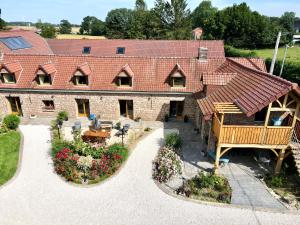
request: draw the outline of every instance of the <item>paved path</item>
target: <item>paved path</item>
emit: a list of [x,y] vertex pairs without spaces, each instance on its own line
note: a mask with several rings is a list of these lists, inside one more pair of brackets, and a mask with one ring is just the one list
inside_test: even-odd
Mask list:
[[163,133],[162,129],[157,130],[139,144],[129,158],[128,162],[118,175],[100,185],[89,188],[81,188],[73,186],[63,181],[54,173],[48,152],[50,135],[47,126],[21,126],[25,139],[21,170],[14,180],[0,189],[0,225],[7,225],[17,224],[24,225],[92,225],[118,225],[122,224],[133,225],[176,225],[191,224],[200,225],[228,224],[232,225],[255,224],[286,224],[292,225],[300,224],[300,215],[293,215],[276,213],[258,212],[246,209],[229,208],[199,204],[177,199],[166,194],[159,189],[151,179],[152,160],[156,155]]

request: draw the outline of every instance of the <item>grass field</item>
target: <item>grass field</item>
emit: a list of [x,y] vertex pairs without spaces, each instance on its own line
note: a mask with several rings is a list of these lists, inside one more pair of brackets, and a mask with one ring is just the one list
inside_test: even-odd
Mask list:
[[[300,47],[299,45],[288,49],[286,59],[287,62],[300,62]],[[273,58],[274,50],[275,49],[260,49],[258,50],[251,50],[253,51],[260,57],[265,59],[269,58]],[[277,57],[278,60],[282,60],[284,56],[284,54],[285,48],[283,47],[279,49]],[[242,52],[246,52],[244,53],[250,52],[250,50],[241,50]]]
[[12,178],[15,173],[17,169],[19,158],[19,152],[21,136],[19,132],[13,131],[12,131],[0,136],[0,185],[4,184],[5,183]]

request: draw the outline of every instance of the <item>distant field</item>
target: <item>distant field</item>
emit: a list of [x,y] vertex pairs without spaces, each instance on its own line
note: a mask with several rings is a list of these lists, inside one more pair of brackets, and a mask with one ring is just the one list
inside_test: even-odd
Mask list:
[[56,39],[105,39],[105,37],[103,36],[92,36],[86,35],[70,34],[58,34],[57,36],[56,34]]
[[[286,59],[286,61],[291,62],[300,62],[300,47],[299,45],[288,49]],[[274,49],[260,49],[258,50],[251,50],[254,51],[260,57],[265,59],[268,58],[272,58],[274,53]],[[284,56],[284,54],[285,48],[283,47],[279,49],[277,57],[278,60],[282,60]],[[250,52],[250,50],[240,50],[243,52]]]

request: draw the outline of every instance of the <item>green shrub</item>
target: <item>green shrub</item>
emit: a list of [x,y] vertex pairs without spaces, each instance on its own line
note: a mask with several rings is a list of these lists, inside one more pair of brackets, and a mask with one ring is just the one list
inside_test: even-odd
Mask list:
[[287,181],[285,177],[281,175],[276,176],[274,175],[267,175],[265,179],[266,183],[269,187],[281,188],[281,187],[285,186],[285,185]]
[[64,111],[60,111],[57,116],[57,120],[62,121],[67,121],[68,119],[68,112]]
[[3,122],[3,123],[8,129],[15,130],[17,129],[20,123],[20,119],[19,116],[11,114],[12,115],[8,115],[4,117]]
[[253,51],[243,51],[238,49],[231,46],[226,45],[224,48],[225,49],[225,53],[226,57],[241,57],[252,58],[256,58],[259,56]]
[[180,136],[178,135],[180,134],[174,133],[170,133],[172,134],[168,134],[165,139],[165,143],[166,147],[177,149],[180,149],[182,145],[182,140]]
[[54,156],[60,151],[65,148],[71,148],[72,146],[73,145],[69,142],[64,140],[59,139],[56,139],[52,140],[52,142],[51,153],[52,157],[56,157]]
[[128,151],[127,147],[123,146],[120,144],[112,144],[114,145],[109,146],[107,150],[107,153],[110,155],[116,154],[122,157],[122,161],[125,161],[127,159],[128,155]]
[[121,128],[121,122],[117,122],[115,126],[115,129],[120,130]]

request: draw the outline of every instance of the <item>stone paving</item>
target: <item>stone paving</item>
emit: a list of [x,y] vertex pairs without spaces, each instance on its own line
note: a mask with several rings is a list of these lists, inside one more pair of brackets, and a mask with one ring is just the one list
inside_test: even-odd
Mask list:
[[[220,167],[220,173],[227,177],[228,180],[233,191],[232,198],[232,204],[256,208],[269,208],[282,210],[286,209],[266,188],[262,181],[255,176],[262,174],[262,170],[255,161],[248,156],[239,156],[237,157],[230,157],[230,162],[227,166]],[[173,122],[165,124],[164,129],[175,129],[181,136],[183,140],[182,155],[184,162],[184,173],[181,177],[177,177],[167,183],[167,186],[173,189],[176,189],[181,186],[183,181],[182,177],[186,179],[190,179],[196,175],[202,170],[208,171],[212,171],[213,167],[213,162],[201,154],[201,150],[204,148],[199,134],[194,131],[194,126],[190,123],[176,123]],[[233,161],[234,158],[238,159]]]
[[159,148],[165,132],[161,127],[152,133],[138,144],[131,154],[123,168],[116,175],[102,183],[88,188],[72,185],[64,181],[54,173],[52,162],[49,152],[50,145],[49,141],[50,137],[49,126],[20,126],[24,136],[24,146],[21,166],[16,176],[7,184],[0,187],[0,225],[7,225],[115,225],[180,225],[184,224],[193,225],[269,225],[300,225],[300,214],[277,213],[232,207],[221,207],[217,205],[206,205],[171,197],[156,186],[151,176],[152,162]]

